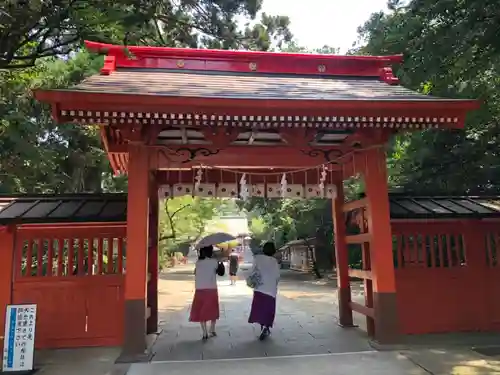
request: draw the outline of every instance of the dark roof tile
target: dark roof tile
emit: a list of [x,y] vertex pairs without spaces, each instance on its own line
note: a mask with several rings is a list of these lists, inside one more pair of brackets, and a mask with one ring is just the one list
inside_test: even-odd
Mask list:
[[81,195],[41,196],[32,197],[26,196],[12,197],[9,204],[0,210],[0,225],[4,225],[14,223],[22,224],[33,223],[54,223],[77,222],[122,222],[126,221],[127,204],[125,194],[100,194],[92,195],[87,194]]
[[69,90],[102,93],[135,94],[177,97],[190,97],[256,99],[327,100],[439,100],[439,98],[421,94],[397,85],[390,85],[376,78],[356,77],[306,77],[298,75],[242,74],[219,72],[215,74],[207,72],[182,72],[162,70],[120,69],[109,75],[94,75]]

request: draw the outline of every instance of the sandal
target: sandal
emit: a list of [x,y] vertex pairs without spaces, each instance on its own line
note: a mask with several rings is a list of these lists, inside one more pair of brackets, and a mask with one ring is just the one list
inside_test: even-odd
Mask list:
[[218,334],[214,331],[213,332],[212,331],[210,335],[212,336],[210,337],[216,337],[217,335]]
[[203,341],[207,341],[208,339],[208,335],[203,335],[202,340]]

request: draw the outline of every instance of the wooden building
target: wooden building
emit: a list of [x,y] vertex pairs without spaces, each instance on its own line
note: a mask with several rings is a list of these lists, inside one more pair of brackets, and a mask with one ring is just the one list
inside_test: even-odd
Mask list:
[[287,268],[298,271],[309,272],[313,269],[313,258],[315,255],[315,247],[314,238],[310,238],[306,240],[297,240],[289,241],[279,249],[282,268]]
[[[157,292],[157,205],[158,189],[165,196],[192,194],[202,196],[241,197],[254,196],[308,198],[325,197],[333,200],[339,292],[340,325],[353,326],[350,296],[346,241],[362,243],[371,255],[370,270],[363,275],[372,285],[372,306],[365,309],[373,318],[373,338],[382,343],[396,343],[400,335],[396,277],[394,265],[384,145],[392,135],[402,131],[419,131],[423,129],[454,129],[463,127],[467,113],[479,106],[478,101],[438,98],[407,90],[399,85],[391,67],[402,60],[402,56],[347,56],[139,47],[126,47],[87,42],[88,50],[106,54],[102,72],[69,89],[37,90],[36,99],[51,105],[54,118],[61,124],[70,123],[99,127],[106,152],[115,173],[127,173],[129,180],[126,231],[128,253],[124,285],[122,358],[135,360],[146,357],[146,333],[156,331],[154,298]],[[364,179],[367,232],[346,240],[344,217],[344,206],[343,180],[358,174]]]

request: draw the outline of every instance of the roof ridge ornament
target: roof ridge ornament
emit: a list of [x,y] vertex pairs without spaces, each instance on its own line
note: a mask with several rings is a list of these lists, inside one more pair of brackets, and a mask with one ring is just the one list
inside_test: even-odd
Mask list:
[[380,80],[390,85],[398,85],[399,83],[399,79],[398,77],[394,75],[392,67],[385,67],[381,69],[380,74]]
[[109,56],[105,56],[104,60],[104,64],[102,68],[101,69],[101,75],[109,75],[116,70],[116,57],[111,55],[107,55]]

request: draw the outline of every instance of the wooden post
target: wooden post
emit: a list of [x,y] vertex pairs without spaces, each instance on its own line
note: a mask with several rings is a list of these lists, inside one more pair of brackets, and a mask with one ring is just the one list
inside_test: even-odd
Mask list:
[[147,292],[147,303],[150,310],[150,315],[147,321],[147,333],[149,334],[158,332],[158,274],[159,270],[158,255],[158,235],[159,213],[159,205],[158,186],[155,173],[151,173],[150,177],[149,198],[149,237],[148,260],[148,270],[149,278]]
[[12,287],[14,267],[15,240],[16,230],[15,226],[10,227],[4,227],[0,228],[0,308],[0,344],[3,349],[4,339],[3,335],[4,333],[6,308],[12,301]]
[[370,252],[371,267],[372,271],[374,318],[375,330],[374,339],[381,344],[388,344],[397,342],[399,331],[396,294],[395,275],[393,256],[392,233],[390,219],[389,202],[387,182],[386,157],[382,148],[368,150],[363,153],[365,190],[367,198],[368,228],[371,235]]
[[337,192],[336,197],[332,201],[332,212],[334,227],[335,251],[337,274],[339,313],[339,325],[346,327],[353,327],[353,313],[350,305],[351,299],[351,292],[348,271],[348,253],[346,239],[346,231],[345,216],[343,212],[344,199],[343,182],[341,177],[336,182]]
[[[492,232],[496,232],[496,224],[492,227],[481,222],[481,220],[476,220],[472,221],[455,223],[456,226],[460,225],[466,261],[466,267],[467,273],[461,273],[460,277],[467,277],[467,282],[471,287],[467,294],[472,292],[475,296],[469,296],[467,306],[463,313],[467,316],[467,310],[473,318],[478,331],[488,331],[491,327],[492,320],[489,314],[489,304],[483,301],[488,301],[491,297],[488,295],[489,287],[493,282],[488,276],[491,270],[487,260],[487,236]],[[459,262],[461,257],[458,257]]]
[[147,269],[148,233],[149,197],[149,160],[148,149],[141,144],[131,143],[129,147],[127,221],[127,251],[125,285],[124,338],[122,356],[124,360],[131,360],[145,354],[147,348],[146,339],[146,324],[147,310],[146,299]]

